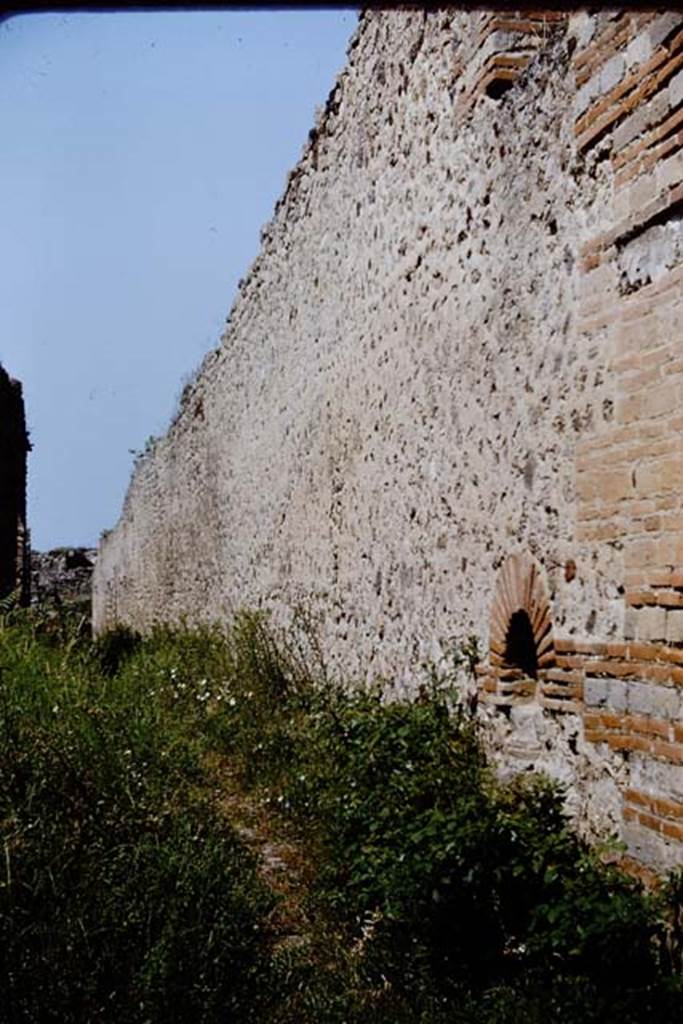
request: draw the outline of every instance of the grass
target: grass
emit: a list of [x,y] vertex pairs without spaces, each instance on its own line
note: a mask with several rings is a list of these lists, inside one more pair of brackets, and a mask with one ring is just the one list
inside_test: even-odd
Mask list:
[[337,688],[324,681],[313,643],[297,647],[291,636],[275,638],[260,616],[240,615],[229,631],[158,629],[146,640],[122,629],[91,643],[82,620],[34,611],[4,614],[0,635],[0,1020],[9,1022],[196,1022],[437,1024],[519,1022],[679,1022],[682,1006],[683,880],[675,875],[654,894],[601,861],[568,827],[561,792],[539,777],[503,787],[491,774],[473,723],[458,708],[451,688],[435,677],[416,701],[385,702],[377,689]]

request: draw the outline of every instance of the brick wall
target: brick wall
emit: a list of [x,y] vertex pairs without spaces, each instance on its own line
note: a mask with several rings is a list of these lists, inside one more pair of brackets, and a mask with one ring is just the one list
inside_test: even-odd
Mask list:
[[[683,147],[683,18],[674,12],[649,12],[575,16],[570,27],[577,42],[572,61],[577,90],[573,109],[576,145],[583,172],[598,177],[602,183],[586,222],[581,252],[577,331],[604,351],[614,391],[611,416],[577,442],[575,451],[577,546],[584,558],[596,557],[601,548],[618,552],[619,569],[613,580],[623,603],[622,628],[610,639],[556,635],[530,695],[515,677],[520,671],[505,662],[505,621],[498,629],[497,646],[492,643],[489,665],[481,668],[483,699],[498,707],[535,699],[549,714],[578,714],[580,739],[595,748],[615,779],[612,826],[627,846],[627,855],[640,863],[676,865],[683,857],[683,609]],[[515,566],[521,588],[532,570]]]

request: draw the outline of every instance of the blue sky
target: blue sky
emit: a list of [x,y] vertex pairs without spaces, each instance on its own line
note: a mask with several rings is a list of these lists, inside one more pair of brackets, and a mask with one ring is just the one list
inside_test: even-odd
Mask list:
[[23,383],[33,447],[29,463],[29,517],[34,548],[97,543],[100,531],[116,522],[136,451],[167,426],[184,379],[219,339],[240,279],[258,252],[260,227],[269,220],[290,168],[297,162],[315,115],[344,64],[346,46],[357,22],[357,13],[350,9],[24,15],[0,23],[0,226],[0,362]]

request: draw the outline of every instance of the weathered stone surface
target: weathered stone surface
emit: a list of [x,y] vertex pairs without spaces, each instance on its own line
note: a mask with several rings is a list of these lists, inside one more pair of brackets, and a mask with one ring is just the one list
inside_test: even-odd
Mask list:
[[381,676],[414,693],[426,662],[443,664],[452,636],[478,635],[484,655],[475,688],[490,747],[503,772],[541,768],[567,784],[571,809],[588,834],[619,831],[633,856],[651,864],[670,865],[682,852],[661,794],[680,803],[683,786],[678,610],[683,606],[682,428],[683,322],[680,210],[683,170],[669,83],[675,83],[678,14],[611,12],[534,15],[533,31],[521,35],[498,13],[367,11],[350,46],[348,62],[262,237],[262,249],[241,287],[219,348],[207,356],[169,432],[137,466],[118,525],[102,542],[93,586],[96,629],[120,621],[144,628],[159,620],[222,621],[242,605],[265,607],[283,624],[299,602],[314,616],[329,669],[357,678]]
[[[616,558],[608,549],[582,550],[575,541],[573,447],[591,424],[599,424],[612,390],[601,349],[575,332],[578,246],[594,186],[587,182],[587,200],[572,174],[568,53],[563,40],[551,47],[499,103],[484,97],[462,123],[453,122],[453,45],[469,26],[471,16],[396,12],[366,16],[314,144],[306,151],[266,233],[264,246],[236,302],[220,349],[208,356],[175,424],[136,472],[120,525],[102,545],[94,602],[99,626],[116,614],[146,624],[156,617],[222,618],[239,604],[281,605],[312,596],[326,612],[327,649],[353,674],[398,673],[407,683],[415,667],[438,652],[438,638],[475,632],[486,641],[493,580],[505,554],[527,548],[551,568],[555,623],[581,632],[593,608],[603,631],[616,631],[622,613],[618,601],[604,601]],[[553,567],[575,557],[578,577],[569,584]]]

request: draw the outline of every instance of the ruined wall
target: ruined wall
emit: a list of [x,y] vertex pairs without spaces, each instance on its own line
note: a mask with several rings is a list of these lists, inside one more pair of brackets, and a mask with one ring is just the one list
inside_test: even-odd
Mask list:
[[91,601],[92,575],[97,555],[96,549],[63,547],[43,552],[32,550],[30,560],[31,582],[31,605],[80,607],[88,611]]
[[29,542],[26,518],[26,457],[30,446],[27,435],[21,384],[11,378],[0,365],[0,599],[17,591],[21,603],[28,603],[30,582],[29,565]]
[[535,14],[390,11],[363,15],[347,63],[263,236],[262,251],[243,283],[220,347],[208,355],[169,432],[137,466],[118,526],[102,542],[94,583],[94,623],[226,619],[239,605],[266,606],[282,621],[299,600],[320,615],[325,654],[348,676],[385,675],[410,688],[425,661],[440,659],[447,637],[477,633],[488,655],[479,667],[480,707],[492,748],[505,771],[540,766],[569,783],[573,811],[586,830],[617,830],[637,863],[661,867],[680,861],[683,848],[683,601],[681,237],[681,112],[683,21],[672,13]]

